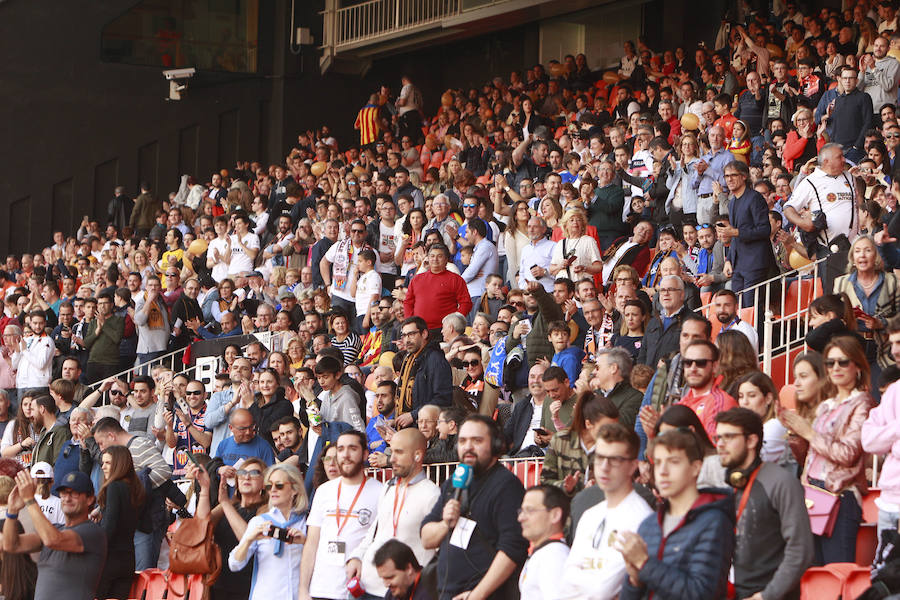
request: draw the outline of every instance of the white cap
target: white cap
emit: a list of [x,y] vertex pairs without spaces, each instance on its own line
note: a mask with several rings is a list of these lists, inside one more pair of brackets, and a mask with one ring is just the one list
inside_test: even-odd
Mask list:
[[31,468],[30,473],[33,478],[42,478],[53,479],[53,467],[47,462],[41,461],[34,464]]

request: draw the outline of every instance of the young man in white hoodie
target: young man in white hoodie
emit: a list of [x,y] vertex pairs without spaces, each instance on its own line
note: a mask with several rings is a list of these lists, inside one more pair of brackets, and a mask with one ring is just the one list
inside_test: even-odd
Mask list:
[[613,545],[616,532],[627,531],[636,532],[642,521],[654,511],[634,489],[633,475],[638,465],[639,438],[635,432],[617,423],[603,426],[600,430],[597,441],[592,451],[593,478],[605,494],[605,500],[585,511],[578,523],[562,577],[563,589],[559,597],[569,599],[612,600],[618,596],[626,571],[625,561]]

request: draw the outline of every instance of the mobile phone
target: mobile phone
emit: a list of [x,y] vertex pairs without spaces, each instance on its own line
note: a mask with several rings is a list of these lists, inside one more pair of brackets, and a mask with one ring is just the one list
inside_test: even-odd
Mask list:
[[539,435],[544,436],[550,435],[548,431],[544,429],[539,427],[540,428],[533,428],[533,432],[534,431],[539,434]]
[[271,525],[267,531],[265,532],[265,536],[284,542],[288,541],[290,537],[287,529]]
[[185,452],[188,458],[194,465],[195,466],[199,468],[202,468],[192,452],[188,450],[185,451]]

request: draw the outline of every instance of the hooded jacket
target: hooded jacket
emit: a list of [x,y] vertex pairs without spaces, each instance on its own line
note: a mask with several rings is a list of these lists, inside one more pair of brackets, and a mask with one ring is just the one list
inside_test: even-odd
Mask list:
[[733,496],[727,489],[699,489],[700,494],[692,507],[668,536],[663,536],[663,521],[668,507],[665,503],[655,515],[650,516],[639,526],[638,533],[647,544],[649,558],[639,573],[640,586],[635,588],[627,577],[619,595],[620,600],[656,599],[661,600],[717,600],[726,598],[727,580],[735,544],[735,508]]

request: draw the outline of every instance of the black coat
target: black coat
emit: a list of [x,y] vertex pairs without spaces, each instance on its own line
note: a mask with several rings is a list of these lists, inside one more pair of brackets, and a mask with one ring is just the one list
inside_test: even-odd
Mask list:
[[661,358],[667,359],[679,351],[679,346],[681,327],[688,310],[683,307],[676,316],[668,328],[664,330],[662,317],[654,316],[649,322],[645,331],[644,340],[639,353],[637,363],[647,365],[655,369]]
[[[504,432],[509,448],[509,454],[513,455],[523,448],[533,444],[533,438],[527,438],[529,433],[532,415],[532,405],[530,396],[516,402],[513,406],[512,413],[510,417],[504,425]],[[529,441],[526,444],[526,437]]]

